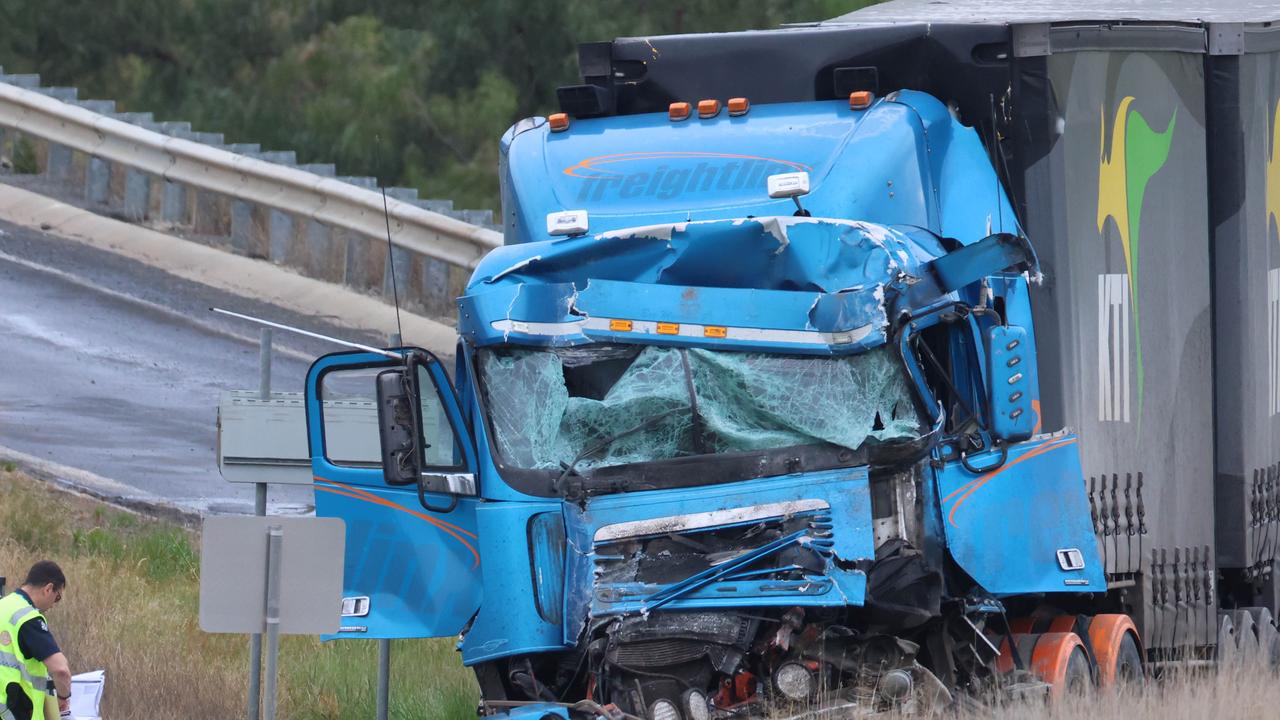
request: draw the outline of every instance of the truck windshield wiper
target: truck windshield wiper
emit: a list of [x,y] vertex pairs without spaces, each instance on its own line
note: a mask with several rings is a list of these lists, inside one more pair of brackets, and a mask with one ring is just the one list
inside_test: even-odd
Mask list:
[[576,466],[582,461],[588,457],[607,448],[617,441],[646,429],[665,419],[688,409],[687,407],[677,407],[650,417],[636,426],[607,437],[595,444],[584,449],[568,463],[561,463],[564,469],[555,482],[555,486],[558,490],[566,477],[576,473]]

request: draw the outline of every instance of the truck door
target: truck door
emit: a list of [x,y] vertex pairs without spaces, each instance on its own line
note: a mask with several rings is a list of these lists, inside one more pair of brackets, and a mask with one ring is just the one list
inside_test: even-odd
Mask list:
[[321,357],[310,368],[306,383],[306,412],[317,516],[342,518],[346,524],[343,618],[339,638],[418,638],[456,635],[479,607],[481,584],[475,512],[477,503],[476,454],[453,388],[441,363],[433,356],[417,367],[424,453],[422,473],[432,488],[448,486],[453,492],[422,491],[417,484],[390,485],[383,475],[375,384],[378,374],[404,365],[397,360],[366,352],[347,352]]
[[981,328],[972,316],[941,329],[947,348],[946,362],[936,361],[935,376],[948,378],[939,383],[948,405],[951,437],[937,448],[933,465],[942,533],[952,557],[980,586],[997,595],[1062,592],[1105,592],[1106,582],[1094,537],[1075,435],[1065,432],[1039,436],[1034,352],[1025,329],[997,324]]

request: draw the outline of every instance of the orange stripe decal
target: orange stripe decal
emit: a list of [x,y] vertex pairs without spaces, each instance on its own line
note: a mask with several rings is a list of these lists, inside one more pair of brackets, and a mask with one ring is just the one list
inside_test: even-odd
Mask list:
[[952,497],[963,491],[963,495],[958,498],[948,514],[948,523],[954,527],[958,527],[954,520],[955,513],[972,494],[997,476],[1020,463],[1056,449],[1077,443],[1077,438],[1072,438],[1054,441],[1033,449],[1006,463],[999,468],[968,483],[947,496],[943,501],[944,505]]
[[480,559],[478,552],[475,548],[463,535],[476,539],[476,535],[455,525],[403,506],[364,490],[316,476],[314,480],[323,483],[327,483],[337,487],[328,487],[324,485],[316,485],[315,490],[380,505],[402,512],[406,513],[425,521],[458,540],[470,551],[474,559],[473,567],[478,567]]

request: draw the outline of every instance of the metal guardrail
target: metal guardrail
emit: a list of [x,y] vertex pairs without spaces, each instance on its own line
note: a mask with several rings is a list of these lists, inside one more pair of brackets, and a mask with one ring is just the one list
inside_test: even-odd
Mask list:
[[382,194],[296,168],[287,167],[188,140],[167,136],[10,84],[0,83],[0,125],[178,183],[240,199],[374,238],[385,238],[388,215],[393,243],[405,250],[471,269],[486,252],[502,244],[501,234],[388,197],[384,216]]

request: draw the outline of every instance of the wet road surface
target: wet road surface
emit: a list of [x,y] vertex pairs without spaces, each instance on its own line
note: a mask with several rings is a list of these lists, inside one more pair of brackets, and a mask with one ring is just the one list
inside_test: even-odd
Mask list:
[[[253,486],[225,483],[216,467],[216,408],[221,390],[258,388],[259,368],[258,328],[208,311],[212,305],[378,346],[385,340],[370,332],[344,328],[187,281],[120,256],[0,221],[0,446],[107,477],[187,509],[203,512],[252,512]],[[278,391],[301,391],[309,359],[339,348],[276,330],[272,374],[272,388]],[[274,512],[304,512],[313,505],[310,487],[273,486],[268,498]]]

